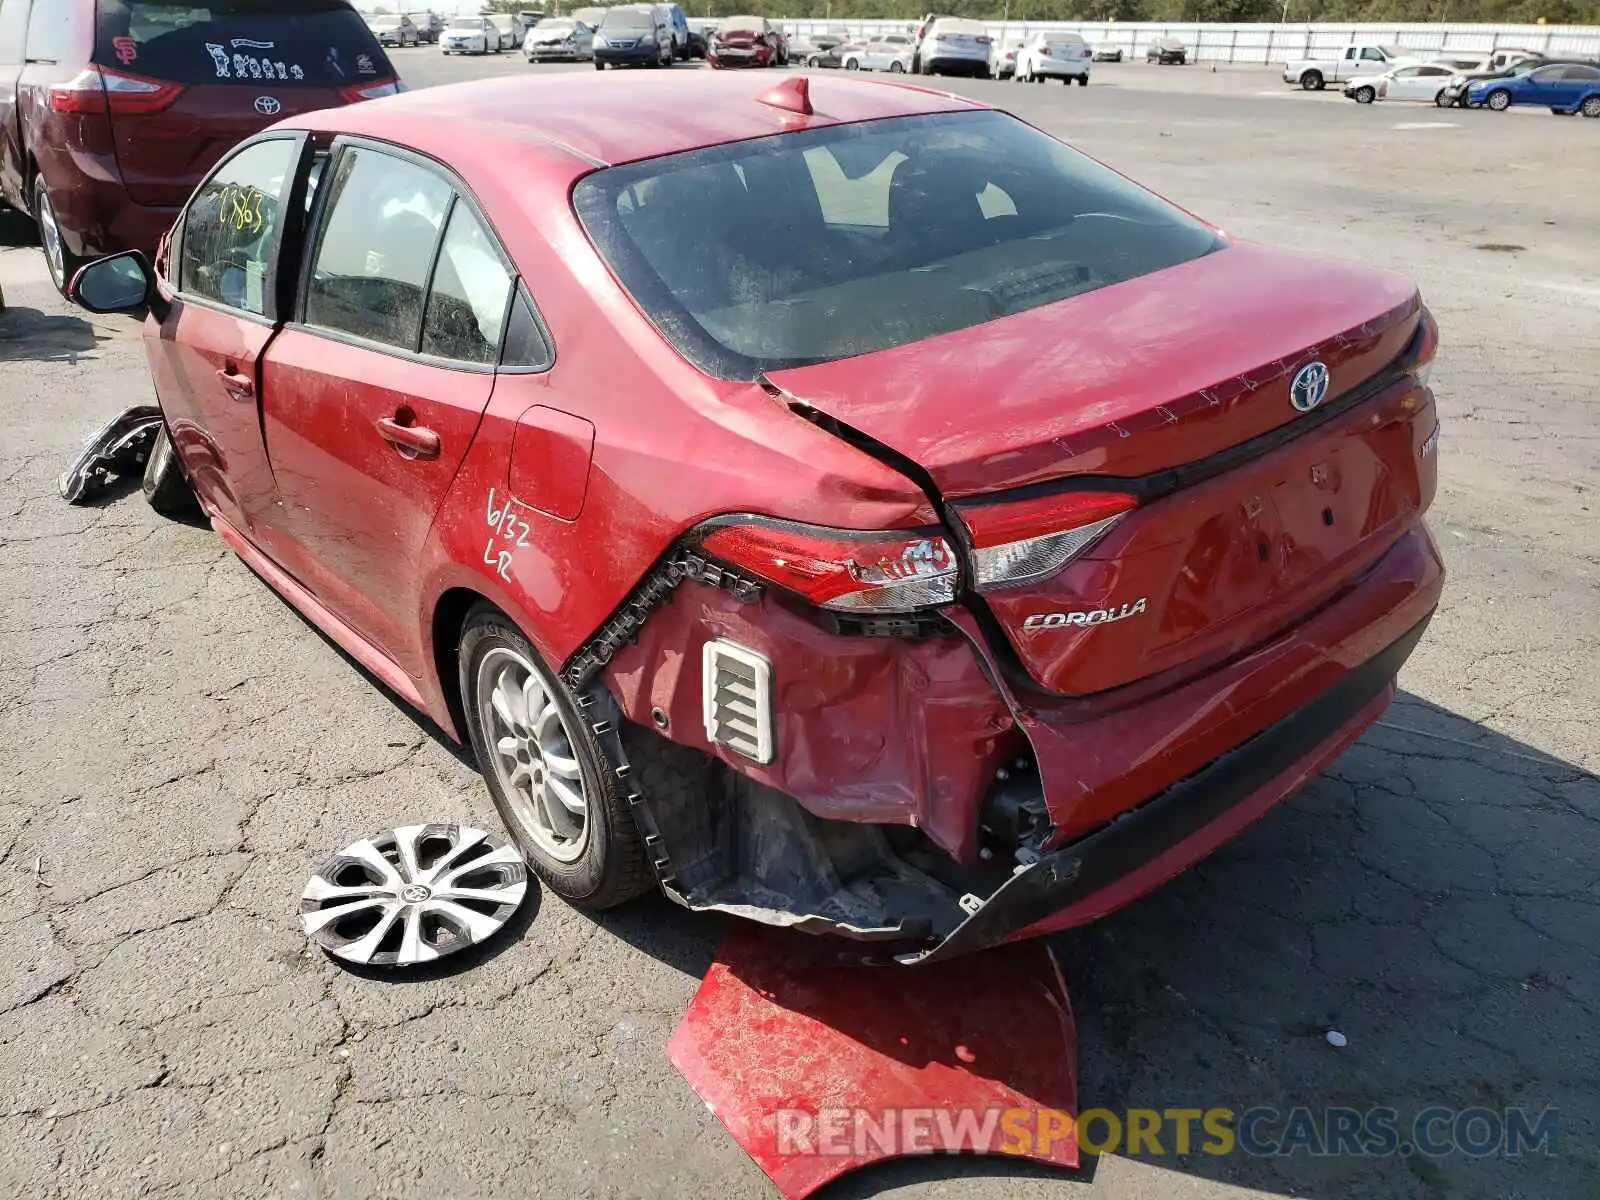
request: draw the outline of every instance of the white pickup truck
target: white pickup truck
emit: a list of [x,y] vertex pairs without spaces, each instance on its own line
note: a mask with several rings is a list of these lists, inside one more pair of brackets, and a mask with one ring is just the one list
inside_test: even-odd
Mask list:
[[1352,44],[1335,56],[1294,60],[1284,63],[1283,82],[1297,85],[1307,90],[1322,90],[1327,83],[1346,81],[1358,75],[1380,74],[1394,67],[1418,61],[1420,55],[1403,47],[1379,44]]

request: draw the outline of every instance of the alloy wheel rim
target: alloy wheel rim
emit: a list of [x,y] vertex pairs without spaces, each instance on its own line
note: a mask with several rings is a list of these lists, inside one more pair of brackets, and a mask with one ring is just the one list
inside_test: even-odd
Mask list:
[[482,830],[462,825],[436,823],[398,827],[355,842],[329,858],[309,880],[302,894],[300,910],[304,932],[330,955],[366,966],[405,967],[428,963],[487,940],[507,924],[527,895],[527,868],[519,853]]
[[589,804],[572,733],[551,692],[533,666],[519,652],[498,647],[487,654],[478,669],[478,708],[483,739],[516,826],[543,854],[560,863],[572,863],[584,854],[590,835]]
[[50,272],[58,286],[64,286],[65,268],[63,248],[59,229],[47,192],[41,187],[38,193],[38,220],[41,242]]

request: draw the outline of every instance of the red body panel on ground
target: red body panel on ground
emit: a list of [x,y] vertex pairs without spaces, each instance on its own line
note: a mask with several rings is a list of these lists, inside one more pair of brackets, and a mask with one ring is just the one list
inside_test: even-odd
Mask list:
[[913,974],[807,960],[791,939],[736,924],[668,1044],[668,1057],[746,1153],[770,1176],[785,1200],[798,1200],[847,1172],[909,1153],[1007,1153],[1067,1168],[1080,1165],[1076,1136],[1076,1031],[1066,987],[1052,952],[1042,943],[991,951],[976,970],[968,963],[931,967]]

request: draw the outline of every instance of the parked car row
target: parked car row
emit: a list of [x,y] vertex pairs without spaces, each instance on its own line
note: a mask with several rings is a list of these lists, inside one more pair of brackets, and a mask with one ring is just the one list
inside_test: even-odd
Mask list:
[[[35,219],[51,278],[62,291],[86,259],[135,248],[151,256],[196,184],[233,145],[288,116],[373,99],[402,89],[380,41],[346,0],[210,0],[203,6],[184,0],[0,0],[0,200]],[[238,195],[237,220],[254,220],[256,195]]]
[[[1342,93],[1360,105],[1382,101],[1410,101],[1446,107],[1486,108],[1499,112],[1520,105],[1545,107],[1555,114],[1600,117],[1600,63],[1583,59],[1556,59],[1533,51],[1503,49],[1481,55],[1451,54],[1428,58],[1401,47],[1350,46],[1339,58],[1308,65],[1310,60],[1285,65],[1284,79],[1314,91],[1323,83],[1310,84],[1313,71],[1320,77],[1324,70],[1340,76],[1351,70]],[[1365,63],[1380,69],[1368,71],[1345,67],[1347,63]]]

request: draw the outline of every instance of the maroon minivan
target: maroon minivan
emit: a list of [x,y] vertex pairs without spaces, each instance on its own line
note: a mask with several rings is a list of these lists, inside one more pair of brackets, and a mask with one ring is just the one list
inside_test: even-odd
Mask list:
[[0,0],[0,198],[35,217],[53,280],[62,289],[83,260],[122,250],[153,251],[202,176],[237,142],[284,117],[390,94],[401,87],[388,58],[349,0]]

